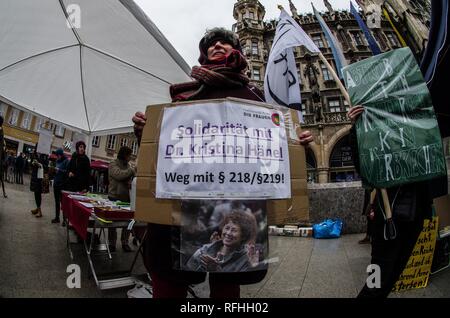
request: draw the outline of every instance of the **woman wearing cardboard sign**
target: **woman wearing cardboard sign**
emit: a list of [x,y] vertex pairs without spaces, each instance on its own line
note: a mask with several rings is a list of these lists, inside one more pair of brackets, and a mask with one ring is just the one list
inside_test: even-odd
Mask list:
[[[233,97],[264,102],[264,96],[260,90],[249,83],[249,78],[244,74],[248,65],[237,37],[233,32],[220,28],[214,28],[206,33],[199,43],[200,53],[199,61],[201,66],[193,67],[191,75],[195,80],[191,82],[173,85],[169,88],[173,102],[193,100],[216,99],[220,98]],[[205,273],[178,271],[172,269],[171,248],[171,227],[166,225],[149,224],[147,237],[144,243],[145,264],[149,270],[153,284],[153,298],[166,298],[173,297],[182,298],[187,297],[188,285],[203,282],[205,278]],[[238,298],[240,294],[240,285],[260,282],[265,276],[266,270],[252,272],[209,274],[210,286],[210,296],[214,298]],[[135,133],[139,141],[147,119],[145,115],[139,112],[133,118]],[[308,131],[304,131],[299,136],[301,144],[305,145],[313,140],[312,134]]]
[[[417,240],[423,228],[425,218],[431,219],[432,205],[432,199],[427,182],[417,182],[387,189],[376,189],[376,197],[372,196],[370,201],[374,214],[371,242],[372,246],[372,254],[371,264],[379,266],[381,277],[379,286],[374,282],[373,287],[366,283],[358,295],[359,298],[386,298],[389,294],[403,271],[413,250]],[[356,130],[354,124],[350,133],[352,144],[352,149],[354,154],[355,168],[359,170],[358,149],[356,139]],[[364,106],[358,105],[351,108],[347,114],[353,125],[364,111]],[[391,202],[388,206],[385,202]]]

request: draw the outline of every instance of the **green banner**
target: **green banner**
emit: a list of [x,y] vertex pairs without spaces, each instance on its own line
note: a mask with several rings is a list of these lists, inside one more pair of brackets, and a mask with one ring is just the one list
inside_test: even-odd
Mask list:
[[365,111],[356,123],[358,145],[361,173],[364,186],[380,188],[387,188],[398,185],[427,180],[441,176],[446,175],[446,167],[443,151],[442,141],[429,92],[420,70],[409,48],[401,48],[349,65],[343,69],[344,79],[353,105],[364,105]]

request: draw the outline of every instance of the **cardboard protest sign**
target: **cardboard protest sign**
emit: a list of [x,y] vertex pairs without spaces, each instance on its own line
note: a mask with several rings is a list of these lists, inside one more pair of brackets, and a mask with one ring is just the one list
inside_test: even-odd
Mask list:
[[[275,195],[287,199],[266,199],[268,224],[277,225],[309,221],[309,203],[307,192],[305,149],[299,144],[295,128],[300,127],[298,116],[295,110],[259,102],[232,98],[225,99],[206,100],[148,106],[146,113],[148,119],[142,137],[138,159],[138,166],[136,186],[136,219],[144,222],[160,224],[177,225],[181,223],[182,209],[182,199],[199,197],[179,194],[188,192],[179,187],[196,185],[188,191],[194,192],[200,190],[200,196],[212,199],[223,199],[227,196],[235,200],[239,195],[247,199],[268,198]],[[176,155],[175,140],[161,140],[161,133],[164,129],[163,120],[166,109],[183,109],[179,116],[174,113],[175,122],[184,126],[182,131],[186,132],[189,109],[200,106],[204,123],[200,129],[201,134],[214,126],[211,121],[215,118],[209,114],[220,113],[213,108],[223,108],[225,103],[230,103],[242,109],[252,109],[249,119],[254,117],[252,124],[246,127],[256,127],[258,120],[277,127],[274,123],[284,124],[285,133],[279,133],[283,136],[285,145],[280,144],[269,151],[267,147],[260,153],[256,153],[256,166],[246,157],[242,163],[237,150],[228,160],[211,164],[196,164],[194,160],[204,160],[205,154],[200,151],[198,146],[193,149],[193,158],[180,158],[186,161],[181,169],[169,164],[160,166],[159,157],[169,151],[168,157]],[[275,160],[267,160],[283,156],[283,167],[278,171],[273,172],[269,170]],[[220,183],[222,179],[220,173],[229,162],[229,167],[240,166],[243,170],[223,171],[224,184]],[[218,182],[218,186],[223,186],[227,181],[227,186],[219,190],[211,188],[211,176],[212,172],[214,182]],[[168,196],[157,197],[157,192],[162,190]],[[162,177],[161,189],[157,187],[157,180]],[[262,192],[251,191],[251,186],[255,187]],[[166,176],[174,182],[165,182]],[[235,139],[247,139],[244,137],[234,136]],[[274,135],[271,128],[269,138]],[[248,147],[251,143],[247,141],[244,145]],[[268,171],[257,171],[258,167]],[[194,120],[189,127],[194,128]],[[244,169],[254,169],[251,173]],[[229,114],[223,118],[231,118]],[[175,134],[179,132],[177,125]],[[230,129],[232,122],[228,121]],[[212,192],[214,196],[207,195]],[[184,185],[185,179],[188,185]]]
[[42,154],[48,155],[51,151],[51,146],[53,138],[53,132],[50,130],[43,128],[42,127],[39,133],[39,139],[36,152]]
[[362,181],[364,185],[379,188],[386,188],[403,184],[427,180],[441,176],[446,175],[446,167],[441,139],[430,95],[419,68],[409,48],[401,48],[349,65],[343,69],[344,79],[353,105],[363,105],[365,109],[364,113],[356,123],[358,146]]
[[413,289],[423,288],[427,286],[431,269],[437,236],[438,226],[438,217],[434,217],[431,221],[427,219],[425,220],[423,229],[417,240],[416,244],[408,261],[399,279],[394,286],[393,291],[403,291]]
[[246,272],[267,269],[268,256],[267,208],[265,200],[182,200],[182,214],[180,228],[174,228],[172,244],[173,265],[174,269],[198,272]]
[[174,107],[165,109],[162,121],[159,139],[156,198],[186,199],[205,198],[250,198],[283,199],[291,197],[289,157],[284,115],[281,111],[253,106],[231,101],[220,102],[220,107],[211,107],[215,102],[195,105]]

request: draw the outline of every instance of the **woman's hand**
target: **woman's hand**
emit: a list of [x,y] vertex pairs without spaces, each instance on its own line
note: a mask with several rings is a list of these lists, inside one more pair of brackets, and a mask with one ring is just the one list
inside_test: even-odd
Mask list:
[[255,267],[259,265],[259,251],[256,249],[255,244],[251,243],[247,244],[247,255],[249,259],[249,261],[252,267]]
[[201,264],[202,264],[204,268],[206,268],[207,271],[217,271],[221,269],[220,267],[220,263],[218,262],[216,258],[211,257],[211,256],[206,254],[202,254],[200,257]]
[[312,142],[314,138],[313,137],[312,133],[309,131],[303,131],[300,133],[298,133],[298,136],[300,140],[300,144],[304,146],[306,146],[311,142]]
[[134,124],[134,131],[135,135],[139,138],[141,138],[142,134],[142,132],[146,123],[147,118],[145,114],[141,112],[136,112],[132,119],[132,120]]
[[347,116],[351,121],[353,125],[359,117],[364,111],[364,107],[361,105],[357,105],[350,108],[347,114]]

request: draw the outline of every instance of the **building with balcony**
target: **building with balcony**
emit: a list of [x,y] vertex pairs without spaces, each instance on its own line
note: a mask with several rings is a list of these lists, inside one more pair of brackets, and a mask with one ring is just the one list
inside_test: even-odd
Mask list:
[[[39,133],[41,129],[50,129],[53,133],[53,140],[51,150],[53,151],[59,148],[63,148],[68,154],[73,150],[73,146],[79,139],[79,135],[74,132],[48,120],[18,109],[4,103],[0,103],[0,114],[4,119],[4,130],[7,152],[15,154],[22,152],[28,155],[33,152],[39,139]],[[133,133],[125,134],[101,136],[93,137],[92,144],[91,159],[109,162],[116,158],[117,153],[121,146],[128,146],[133,150],[132,163],[136,162],[138,151],[138,143],[136,138]]]
[[[352,150],[349,145],[348,134],[351,127],[346,115],[349,106],[343,97],[329,71],[316,55],[311,54],[301,46],[294,49],[302,97],[302,111],[305,121],[303,128],[312,131],[316,141],[309,148],[306,155],[309,182],[320,183],[354,181],[359,179],[354,167]],[[249,68],[248,75],[256,85],[263,89],[265,70],[276,29],[276,20],[264,21],[265,7],[257,0],[237,0],[234,6],[233,15],[236,21],[232,30],[237,33],[242,43],[244,52],[249,62]],[[371,57],[372,53],[365,37],[357,22],[349,11],[337,11],[332,8],[328,1],[324,1],[328,9],[322,16],[338,41],[341,45],[345,58],[349,64]],[[332,66],[335,67],[332,51],[316,18],[312,13],[299,14],[293,2],[289,0],[292,16],[311,38]],[[379,27],[373,29],[372,34],[383,52],[402,47],[399,39],[387,19],[381,16]],[[365,13],[361,11],[361,17],[365,18]]]

